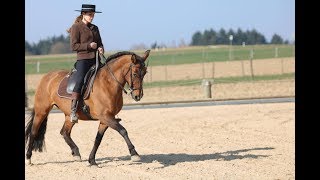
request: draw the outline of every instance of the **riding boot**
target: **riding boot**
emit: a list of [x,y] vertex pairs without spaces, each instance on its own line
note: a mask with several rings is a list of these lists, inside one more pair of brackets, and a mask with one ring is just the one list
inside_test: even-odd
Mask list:
[[78,118],[76,114],[77,108],[79,103],[80,93],[74,92],[72,92],[72,97],[71,97],[72,99],[71,104],[71,108],[70,121],[74,123],[78,123]]

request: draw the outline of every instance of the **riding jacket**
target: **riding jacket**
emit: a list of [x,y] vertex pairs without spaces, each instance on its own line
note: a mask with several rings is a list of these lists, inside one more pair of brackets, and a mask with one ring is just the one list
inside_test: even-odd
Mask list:
[[[71,28],[70,35],[70,46],[72,50],[77,52],[77,60],[86,59],[90,59],[95,58],[97,49],[101,46],[103,49],[103,45],[98,27],[95,25],[90,23],[86,25],[86,24],[81,21],[82,22],[76,23],[74,23]],[[93,50],[90,46],[91,41],[97,43],[97,48]]]

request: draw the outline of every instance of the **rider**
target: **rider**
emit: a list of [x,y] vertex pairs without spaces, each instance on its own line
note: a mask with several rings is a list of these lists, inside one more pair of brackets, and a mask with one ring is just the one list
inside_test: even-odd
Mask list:
[[71,100],[72,98],[71,105],[71,111],[70,118],[71,122],[78,123],[78,118],[76,114],[77,109],[81,91],[83,84],[84,77],[90,68],[91,66],[95,64],[96,54],[97,50],[100,54],[104,54],[104,49],[99,30],[97,26],[92,23],[95,13],[102,13],[95,10],[95,5],[89,4],[82,4],[82,10],[74,10],[76,11],[80,11],[81,13],[75,20],[74,24],[67,30],[70,34],[70,43],[71,49],[77,53],[77,60],[74,65],[76,71],[75,76],[76,76],[75,80],[76,82],[72,93]]

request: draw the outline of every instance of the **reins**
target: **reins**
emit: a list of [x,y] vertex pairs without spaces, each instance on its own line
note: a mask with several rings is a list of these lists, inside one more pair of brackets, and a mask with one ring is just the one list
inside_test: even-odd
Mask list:
[[[106,65],[109,72],[113,78],[118,84],[125,94],[129,94],[128,93],[125,89],[117,79],[114,75],[113,73],[108,65],[107,60],[104,55],[105,54],[100,54],[104,60],[105,61],[105,65]],[[129,89],[130,95],[133,90],[132,91],[131,86]],[[132,67],[130,64],[130,69],[131,71],[131,67]]]
[[92,89],[93,83],[99,67],[99,56],[96,56],[96,60],[95,69],[93,76],[93,78],[91,78],[91,82],[89,84],[90,89]]

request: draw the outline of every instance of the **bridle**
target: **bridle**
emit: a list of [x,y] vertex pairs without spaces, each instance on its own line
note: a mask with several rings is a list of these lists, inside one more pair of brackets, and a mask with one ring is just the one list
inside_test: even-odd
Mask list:
[[[142,72],[142,68],[145,67],[144,62],[139,61],[139,63],[141,66],[139,69],[139,79],[141,83],[140,82],[140,87],[136,88],[133,87],[133,76],[135,76],[132,72],[132,67],[136,65],[133,63],[131,63],[128,70],[125,74],[126,77],[130,70],[130,82],[129,86],[128,91],[125,89],[117,79],[108,65],[108,63],[106,62],[105,63],[109,72],[113,78],[118,84],[125,94],[126,94],[130,93],[128,94],[132,95],[132,92],[135,90],[139,90],[141,91],[140,95],[140,99],[143,95],[143,90],[142,86],[143,80]],[[105,62],[106,60],[105,56],[103,54],[99,54],[104,58]]]

